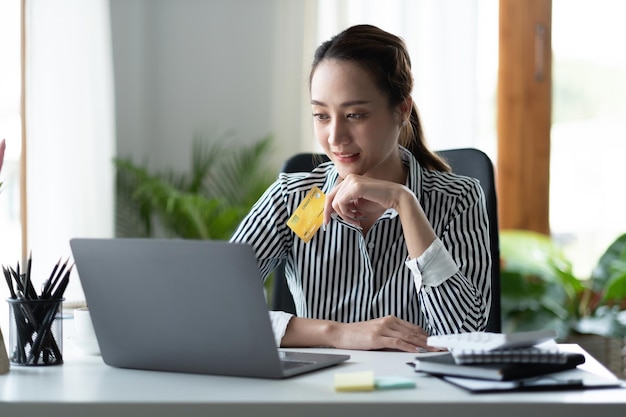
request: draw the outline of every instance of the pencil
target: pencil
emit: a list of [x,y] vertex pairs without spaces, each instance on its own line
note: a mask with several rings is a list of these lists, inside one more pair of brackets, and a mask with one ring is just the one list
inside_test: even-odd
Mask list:
[[69,257],[61,266],[56,275],[52,280],[52,281],[45,296],[48,298],[52,295],[53,289],[58,283],[61,278],[69,260]]
[[61,258],[59,258],[59,259],[55,265],[49,277],[45,282],[44,284],[44,288],[42,290],[42,298],[44,298],[44,295],[49,293],[50,287],[52,283],[56,272],[61,262]]
[[3,274],[8,285],[12,300],[17,298],[15,291],[13,287],[12,280],[11,276],[8,270],[3,266],[2,265]]

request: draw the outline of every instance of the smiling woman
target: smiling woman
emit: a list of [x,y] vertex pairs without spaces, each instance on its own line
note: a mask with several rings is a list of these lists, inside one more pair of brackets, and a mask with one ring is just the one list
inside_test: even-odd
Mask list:
[[[315,135],[330,161],[319,166],[310,173],[281,174],[256,203],[233,236],[232,241],[253,244],[261,274],[265,278],[282,261],[286,263],[285,274],[298,316],[279,311],[272,312],[276,342],[282,346],[328,346],[351,349],[394,349],[413,352],[419,349],[434,350],[425,343],[428,335],[484,330],[489,312],[491,263],[484,195],[476,180],[451,174],[447,164],[427,148],[416,107],[411,96],[413,81],[407,49],[401,38],[372,25],[354,25],[319,45],[314,55],[310,76],[310,91]],[[286,225],[294,212],[299,218],[309,200],[307,196],[315,186],[324,194],[323,228],[304,241],[289,231]]]

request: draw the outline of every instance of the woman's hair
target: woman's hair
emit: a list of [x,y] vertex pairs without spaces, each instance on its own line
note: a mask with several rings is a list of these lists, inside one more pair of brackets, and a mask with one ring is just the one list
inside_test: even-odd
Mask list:
[[[370,25],[357,25],[347,29],[321,44],[316,50],[309,79],[309,84],[319,63],[326,59],[332,59],[345,60],[357,63],[369,73],[377,86],[388,98],[390,106],[394,107],[402,103],[406,98],[411,96],[413,81],[410,58],[404,42],[401,38]],[[443,159],[429,149],[426,143],[416,105],[412,105],[410,123],[403,127],[399,139],[400,144],[411,151],[421,165],[427,169],[450,172],[450,167]]]

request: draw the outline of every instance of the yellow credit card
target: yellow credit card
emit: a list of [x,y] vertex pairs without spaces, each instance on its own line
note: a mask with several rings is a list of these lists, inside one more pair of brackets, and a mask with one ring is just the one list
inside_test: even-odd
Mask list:
[[312,237],[322,225],[325,200],[325,194],[317,187],[313,187],[307,194],[304,199],[290,218],[286,224],[305,242],[308,243]]

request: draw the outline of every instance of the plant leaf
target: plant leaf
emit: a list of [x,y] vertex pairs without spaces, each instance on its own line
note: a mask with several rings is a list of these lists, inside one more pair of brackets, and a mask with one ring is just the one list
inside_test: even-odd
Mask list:
[[610,245],[600,258],[591,275],[592,288],[597,291],[601,291],[606,287],[609,282],[626,273],[626,234],[623,234],[610,244]]
[[558,282],[558,278],[554,268],[567,272],[571,272],[572,268],[571,263],[566,257],[560,247],[554,243],[550,236],[531,231],[523,230],[502,230],[500,233],[500,251],[503,264],[502,268],[506,270],[518,272],[524,275],[535,276],[540,279],[553,282]]
[[189,172],[177,172],[170,169],[160,172],[150,173],[146,164],[137,166],[129,159],[114,159],[117,170],[117,205],[116,234],[124,236],[139,236],[154,237],[162,235],[192,239],[228,239],[234,230],[255,202],[275,178],[277,170],[267,164],[271,140],[269,136],[251,145],[228,148],[221,143],[204,144],[198,135],[194,139]]
[[624,272],[620,275],[615,274],[611,277],[607,283],[605,288],[604,299],[608,301],[615,301],[620,302],[626,300],[626,272]]

